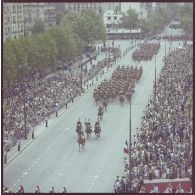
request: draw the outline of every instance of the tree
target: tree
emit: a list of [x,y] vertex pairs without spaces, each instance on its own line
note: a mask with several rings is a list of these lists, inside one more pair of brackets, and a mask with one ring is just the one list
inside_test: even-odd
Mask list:
[[16,68],[17,60],[16,55],[15,55],[13,47],[13,40],[8,39],[4,44],[3,47],[4,48],[3,53],[3,80],[5,84],[8,83],[6,84],[10,83],[9,84],[14,82],[17,76],[17,66]]
[[56,24],[59,25],[64,15],[63,13],[59,12],[57,12],[56,15]]
[[41,20],[39,19],[35,21],[33,25],[31,30],[33,35],[37,34],[42,33],[45,31],[45,23]]
[[191,33],[193,28],[192,29],[193,23],[193,5],[190,3],[184,3],[181,9],[179,14],[179,18],[181,25],[181,26],[185,32],[187,32]]
[[124,28],[132,29],[137,28],[138,24],[138,14],[135,10],[130,8],[127,12],[127,14],[123,14],[122,25]]

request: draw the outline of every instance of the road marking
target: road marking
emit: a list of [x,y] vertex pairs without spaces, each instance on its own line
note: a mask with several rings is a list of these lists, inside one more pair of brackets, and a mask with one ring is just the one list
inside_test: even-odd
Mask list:
[[27,175],[29,173],[27,172],[23,172],[23,175]]
[[31,168],[27,169],[30,170],[31,170]]
[[69,130],[71,128],[66,128],[64,129]]
[[32,164],[32,167],[34,167],[34,164]]
[[17,182],[20,182],[20,179],[18,179]]
[[14,187],[16,184],[13,184]]
[[34,161],[34,163],[37,163],[37,161]]
[[94,178],[98,178],[99,176],[98,175],[94,175]]
[[60,176],[61,176],[65,175],[62,173],[57,174]]

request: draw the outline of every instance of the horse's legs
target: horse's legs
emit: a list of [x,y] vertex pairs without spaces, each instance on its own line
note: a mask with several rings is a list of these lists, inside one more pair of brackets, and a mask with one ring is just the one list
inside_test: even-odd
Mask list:
[[79,144],[79,153],[80,151],[80,142]]

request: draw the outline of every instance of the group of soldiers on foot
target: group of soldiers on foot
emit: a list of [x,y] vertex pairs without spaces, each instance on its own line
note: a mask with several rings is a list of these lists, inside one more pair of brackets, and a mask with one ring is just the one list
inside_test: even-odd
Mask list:
[[160,48],[160,43],[144,43],[140,45],[138,49],[137,49],[132,53],[132,57],[133,59],[138,61],[143,60],[151,60],[154,54],[157,54]]
[[105,80],[95,89],[94,90],[93,97],[95,98],[96,104],[99,102],[103,103],[102,104],[107,106],[109,100],[113,101],[114,99],[119,97],[122,96],[124,97],[127,93],[128,92],[132,90],[135,86],[136,81],[140,79],[141,76],[143,71],[142,67],[138,68],[136,65],[135,69],[133,66],[126,66],[128,67],[122,66],[123,67],[118,66],[114,72],[113,71],[112,76],[110,80],[103,79]]

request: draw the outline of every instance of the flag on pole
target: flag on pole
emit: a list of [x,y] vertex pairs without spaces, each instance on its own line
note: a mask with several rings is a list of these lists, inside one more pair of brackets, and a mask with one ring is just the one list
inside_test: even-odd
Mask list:
[[128,154],[128,143],[126,139],[125,145],[123,149],[124,153]]

